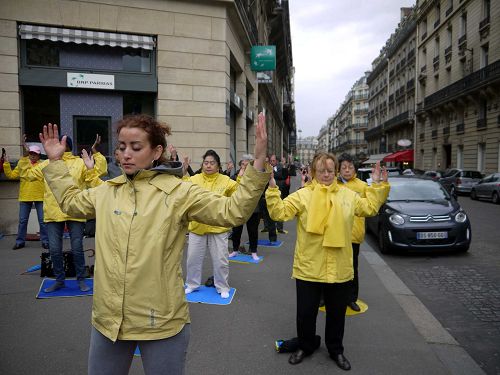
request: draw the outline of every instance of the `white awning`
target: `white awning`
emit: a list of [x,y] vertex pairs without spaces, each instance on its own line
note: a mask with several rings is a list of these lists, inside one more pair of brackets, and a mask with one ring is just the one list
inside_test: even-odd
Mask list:
[[385,153],[383,154],[376,154],[370,155],[369,159],[363,162],[362,164],[373,164],[377,162],[378,161],[380,161],[387,156],[393,154],[391,153]]
[[149,36],[116,33],[86,30],[62,28],[33,25],[19,25],[19,34],[22,39],[28,39],[49,40],[55,42],[59,41],[67,43],[71,42],[81,44],[95,45],[117,47],[128,48],[145,49],[150,50],[154,49],[155,41],[153,37]]

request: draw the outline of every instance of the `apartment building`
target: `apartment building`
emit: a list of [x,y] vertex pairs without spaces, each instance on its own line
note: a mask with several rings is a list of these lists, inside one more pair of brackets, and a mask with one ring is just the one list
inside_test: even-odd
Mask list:
[[[288,4],[286,0],[182,1],[123,0],[112,2],[104,0],[2,0],[0,4],[0,140],[12,160],[21,155],[20,141],[22,134],[26,134],[29,142],[36,142],[41,125],[50,122],[60,124],[63,133],[70,135],[73,139],[75,154],[90,146],[97,132],[102,136],[101,152],[110,157],[116,142],[114,123],[124,115],[134,113],[150,114],[171,125],[174,134],[168,139],[181,153],[190,156],[194,167],[198,166],[205,149],[216,149],[224,163],[230,160],[237,161],[244,154],[254,149],[254,125],[258,111],[265,110],[268,121],[269,152],[280,156],[294,151],[296,135],[293,89],[293,66]],[[276,69],[272,73],[272,82],[258,84],[256,74],[251,68],[251,47],[259,45],[276,45]],[[5,214],[0,226],[0,233],[14,233],[17,223],[17,183],[8,182],[1,176],[0,201]]]
[[369,93],[367,78],[370,72],[366,72],[361,78],[357,80],[349,92],[332,120],[329,123],[329,132],[336,135],[330,147],[330,151],[336,154],[345,153],[351,154],[358,159],[365,159],[368,152],[367,145],[364,134],[368,127]]
[[297,155],[301,164],[310,165],[313,159],[317,149],[318,143],[318,139],[313,136],[309,136],[304,138],[299,138],[297,141]]
[[329,146],[328,127],[329,126],[326,125],[322,126],[317,137],[318,143],[316,151],[320,152],[320,151],[324,152],[328,152]]
[[[370,88],[369,101],[368,129],[365,133],[371,162],[382,159],[389,154],[398,152],[397,163],[410,166],[413,162],[413,150],[410,146],[414,144],[415,77],[416,51],[416,16],[414,8],[401,8],[401,20],[396,30],[387,41],[379,55],[372,63],[372,70],[367,78],[367,82]],[[372,157],[377,154],[377,158]]]
[[423,169],[444,169],[450,167],[466,168],[488,173],[500,170],[500,24],[500,2],[488,0],[443,0],[439,1],[419,0],[417,4],[417,63],[418,81],[416,93],[416,167]]

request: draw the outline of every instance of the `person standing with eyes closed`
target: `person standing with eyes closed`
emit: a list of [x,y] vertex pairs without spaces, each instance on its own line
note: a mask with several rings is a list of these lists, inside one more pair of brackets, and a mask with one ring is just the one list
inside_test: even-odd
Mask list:
[[[186,267],[186,284],[185,293],[188,294],[194,291],[200,287],[202,276],[202,268],[205,255],[207,248],[210,252],[213,266],[214,284],[217,291],[223,298],[228,298],[230,289],[228,282],[229,272],[229,264],[228,239],[230,228],[203,224],[192,220],[189,225],[189,240]],[[226,175],[220,172],[221,163],[219,155],[213,150],[207,150],[203,157],[202,169],[200,173],[190,177],[189,180],[205,189],[224,196],[231,196],[237,189],[238,183]]]

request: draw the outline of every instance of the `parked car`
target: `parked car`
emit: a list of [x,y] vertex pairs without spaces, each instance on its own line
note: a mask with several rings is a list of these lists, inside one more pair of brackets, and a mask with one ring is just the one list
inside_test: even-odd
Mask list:
[[491,199],[494,204],[500,204],[500,173],[496,173],[488,176],[479,181],[477,184],[472,187],[470,195],[471,199],[477,199],[481,198],[486,199]]
[[448,169],[443,175],[439,180],[439,181],[452,195],[462,193],[470,193],[472,187],[482,179],[482,174],[478,171],[473,170],[453,169]]
[[[363,181],[365,182],[370,181],[370,179],[372,168],[358,168],[357,173],[357,177]],[[393,176],[397,176],[401,175],[401,170],[395,167],[387,167],[388,175],[389,177]]]
[[438,171],[434,171],[433,170],[429,171],[425,171],[423,175],[425,177],[426,177],[430,178],[434,180],[438,180],[442,177],[442,173]]
[[424,173],[424,171],[419,169],[413,168],[407,168],[409,169],[405,169],[402,173],[404,175],[423,175]]
[[426,250],[445,250],[468,251],[471,240],[471,227],[468,217],[456,199],[449,194],[438,182],[431,179],[414,176],[389,177],[391,188],[387,201],[382,205],[377,215],[366,219],[367,227],[377,238],[380,251],[386,253],[395,250],[419,251]]

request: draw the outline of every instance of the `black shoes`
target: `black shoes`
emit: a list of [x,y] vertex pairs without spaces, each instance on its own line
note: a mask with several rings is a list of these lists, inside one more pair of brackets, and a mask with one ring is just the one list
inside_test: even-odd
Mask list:
[[13,250],[17,250],[25,247],[25,246],[24,242],[23,244],[15,244],[12,249]]
[[351,308],[350,309],[356,312],[360,312],[361,310],[361,309],[357,303],[356,302],[352,302],[347,305]]
[[331,354],[330,356],[334,361],[337,365],[338,367],[345,371],[349,371],[351,368],[351,366],[349,362],[346,357],[342,354],[337,354],[333,355]]
[[288,362],[293,365],[294,365],[298,364],[302,362],[304,358],[308,356],[303,350],[299,349],[293,353],[292,354],[289,358]]

